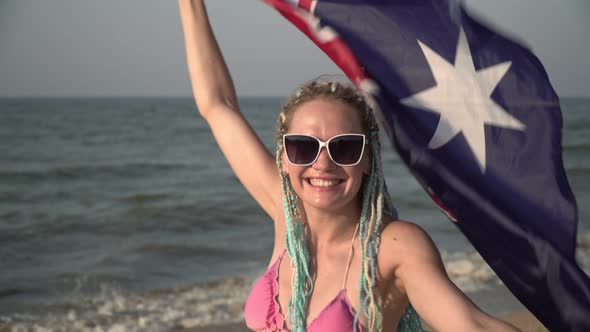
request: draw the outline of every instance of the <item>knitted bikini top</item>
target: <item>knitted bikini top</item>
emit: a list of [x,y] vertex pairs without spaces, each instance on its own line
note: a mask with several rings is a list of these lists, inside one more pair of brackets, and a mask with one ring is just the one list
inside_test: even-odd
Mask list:
[[[254,331],[261,332],[270,332],[277,331],[288,332],[284,316],[280,311],[280,307],[277,299],[279,290],[278,275],[280,264],[285,253],[284,250],[276,261],[272,264],[255,284],[246,300],[244,316],[247,326]],[[327,331],[342,332],[353,331],[355,312],[346,294],[346,282],[353,252],[351,247],[341,289],[334,299],[328,303],[308,325],[306,331],[311,332]],[[398,325],[397,332],[412,332],[423,331],[421,325],[419,317],[410,304],[406,309]],[[359,320],[357,324],[357,331],[363,331]]]

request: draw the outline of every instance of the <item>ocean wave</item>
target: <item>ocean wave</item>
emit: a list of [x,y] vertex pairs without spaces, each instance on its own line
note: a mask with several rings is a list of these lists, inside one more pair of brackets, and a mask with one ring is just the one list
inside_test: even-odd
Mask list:
[[577,155],[580,159],[585,159],[586,155],[584,155],[590,151],[590,144],[584,142],[582,143],[573,143],[565,144],[562,146],[564,151],[569,157],[570,153],[572,156]]
[[[129,293],[112,285],[101,285],[99,293],[91,297],[71,295],[67,300],[35,308],[27,312],[14,313],[9,315],[0,315],[0,329],[5,328],[11,331],[32,331],[36,332],[58,330],[95,331],[162,331],[183,328],[191,328],[241,322],[243,318],[244,302],[255,280],[251,277],[227,277],[210,282],[178,287],[170,289],[159,289],[140,294]],[[496,287],[502,283],[477,252],[460,252],[442,252],[443,262],[450,278],[462,291],[469,293],[484,289]],[[590,274],[590,232],[578,236],[578,262],[586,272]]]
[[15,180],[64,180],[86,178],[93,176],[108,175],[126,177],[135,177],[162,171],[194,170],[199,165],[193,163],[131,162],[116,164],[90,164],[67,166],[61,166],[49,168],[22,170],[4,170],[0,171],[0,180],[4,181]]
[[237,254],[233,250],[203,246],[192,246],[173,244],[153,243],[149,243],[140,246],[132,251],[136,253],[156,255],[162,257],[168,257],[172,259],[176,259],[184,257],[215,257],[221,259],[225,257],[233,257]]
[[28,291],[28,290],[21,288],[2,288],[4,289],[0,289],[0,298],[9,297],[22,294],[26,294]]
[[570,177],[577,176],[586,176],[590,174],[590,168],[582,167],[573,167],[571,168],[566,168],[567,175]]
[[[489,286],[493,284],[503,284],[497,276],[477,251],[472,252],[455,252],[451,253],[445,252],[441,253],[446,270],[452,281],[461,289],[465,292],[473,292]],[[579,266],[590,276],[590,232],[578,234],[577,243],[576,260]]]
[[139,204],[152,203],[155,201],[163,200],[169,198],[170,196],[169,194],[159,193],[136,193],[120,198],[120,200],[126,203],[131,204]]
[[75,298],[65,302],[49,305],[40,310],[8,316],[0,316],[0,327],[4,326],[14,331],[43,331],[52,330],[101,331],[164,331],[179,327],[186,328],[212,325],[221,322],[237,322],[242,320],[244,300],[251,284],[243,278],[227,278],[211,283],[154,291],[142,295],[130,294],[110,286],[104,286],[99,295],[89,298]]

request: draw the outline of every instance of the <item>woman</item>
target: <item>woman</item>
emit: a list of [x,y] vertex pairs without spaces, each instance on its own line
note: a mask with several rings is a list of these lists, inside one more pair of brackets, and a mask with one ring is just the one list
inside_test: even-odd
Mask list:
[[288,100],[279,117],[277,135],[278,146],[276,158],[267,150],[239,110],[233,83],[209,24],[203,0],[179,0],[193,92],[199,111],[208,123],[221,149],[240,181],[273,221],[275,230],[274,248],[269,268],[255,285],[246,303],[245,317],[247,325],[255,331],[420,331],[419,321],[414,308],[427,323],[438,331],[516,331],[513,327],[482,312],[448,279],[438,253],[430,238],[419,226],[395,218],[390,200],[385,188],[381,168],[378,129],[370,108],[353,88],[334,82],[313,81],[300,87]]

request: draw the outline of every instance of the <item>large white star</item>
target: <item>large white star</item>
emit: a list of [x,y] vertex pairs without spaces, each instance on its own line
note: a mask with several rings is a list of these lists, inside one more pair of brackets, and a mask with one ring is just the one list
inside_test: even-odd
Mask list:
[[401,100],[405,105],[441,114],[440,119],[435,132],[428,145],[432,150],[441,147],[458,134],[462,132],[483,173],[486,168],[486,147],[484,125],[486,124],[523,131],[525,127],[523,123],[506,112],[490,98],[492,93],[499,82],[511,66],[511,62],[502,63],[476,71],[465,34],[461,27],[454,66],[420,41],[418,42],[428,62],[437,85]]

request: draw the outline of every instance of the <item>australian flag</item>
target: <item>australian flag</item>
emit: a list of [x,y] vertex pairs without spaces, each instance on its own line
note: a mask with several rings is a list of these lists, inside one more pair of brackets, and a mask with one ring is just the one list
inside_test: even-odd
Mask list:
[[492,30],[471,17],[459,3],[451,0],[263,0],[276,9],[318,45],[373,102],[381,122],[398,153],[425,190],[468,239],[516,297],[551,331],[590,331],[590,280],[575,262],[577,220],[577,207],[563,168],[561,149],[562,122],[559,101],[540,62],[528,49]]

